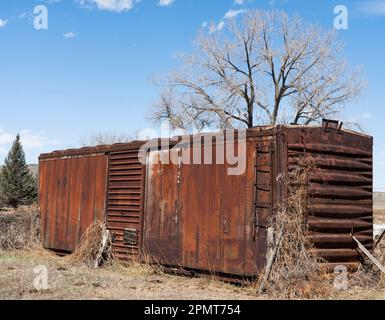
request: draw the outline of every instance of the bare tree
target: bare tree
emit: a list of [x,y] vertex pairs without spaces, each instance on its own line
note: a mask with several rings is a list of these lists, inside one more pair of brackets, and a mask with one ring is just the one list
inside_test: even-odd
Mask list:
[[310,124],[323,118],[337,115],[342,107],[360,94],[362,85],[357,72],[349,73],[344,59],[340,56],[341,46],[334,31],[325,30],[316,25],[304,23],[299,17],[290,18],[285,12],[248,11],[240,21],[233,19],[224,30],[214,32],[201,30],[195,42],[195,51],[191,54],[180,54],[179,58],[182,63],[181,70],[172,72],[165,81],[158,83],[164,86],[164,90],[150,117],[156,122],[167,118],[173,126],[188,129],[215,126],[222,128],[251,127],[257,124],[268,124],[275,125],[279,123]]
[[87,136],[80,139],[80,144],[82,147],[95,146],[104,145],[108,145],[118,143],[125,143],[130,142],[136,140],[135,135],[128,135],[115,132],[111,131],[112,132],[99,132],[93,133]]

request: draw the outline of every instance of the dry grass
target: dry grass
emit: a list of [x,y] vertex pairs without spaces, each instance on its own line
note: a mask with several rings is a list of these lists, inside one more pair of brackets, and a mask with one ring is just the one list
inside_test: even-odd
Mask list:
[[385,238],[383,238],[379,244],[377,246],[374,253],[376,257],[379,261],[381,263],[384,265],[385,265]]
[[[141,267],[114,262],[101,268],[95,269],[90,267],[83,263],[69,263],[63,258],[48,254],[42,256],[40,252],[28,251],[12,251],[0,255],[0,299],[83,299],[121,299],[134,300],[138,299],[173,300],[191,300],[256,299],[255,295],[238,287],[217,281],[197,278],[189,278],[166,274],[157,274],[150,268]],[[33,288],[33,280],[35,276],[33,272],[34,266],[45,265],[48,270],[48,282],[49,290],[43,291],[38,291]]]
[[155,259],[145,252],[141,252],[140,256],[127,254],[127,258],[125,260],[119,259],[113,259],[113,255],[111,241],[112,240],[105,223],[100,221],[97,221],[89,226],[81,239],[80,244],[72,254],[63,259],[68,265],[82,263],[94,268],[104,265],[112,266],[118,270],[128,275],[139,275],[162,274],[163,272],[162,266]]
[[308,176],[312,169],[311,163],[301,160],[297,167],[291,170],[288,177],[283,181],[287,187],[288,193],[285,203],[280,204],[270,222],[275,234],[274,245],[277,249],[276,255],[266,287],[266,292],[276,297],[285,298],[313,298],[323,296],[330,292],[330,276],[320,263],[320,259],[312,253],[312,245],[306,237],[307,227],[307,209],[308,194],[307,190],[308,180]]
[[[322,267],[322,260],[313,254],[312,245],[306,237],[307,229],[307,212],[308,194],[307,189],[309,176],[314,168],[311,162],[300,159],[296,167],[290,171],[288,177],[282,180],[288,190],[288,195],[285,203],[279,205],[270,223],[275,233],[274,245],[278,247],[276,256],[266,288],[266,293],[279,298],[325,298],[340,295],[333,285],[334,275]],[[357,272],[348,275],[348,287],[351,289],[380,291],[385,289],[385,276],[367,259]],[[385,262],[385,238],[373,254],[384,266]],[[384,221],[384,212],[376,210],[375,215],[375,221]]]
[[[369,259],[365,257],[363,265],[361,265],[359,270],[355,273],[351,275],[350,279],[350,283],[351,287],[354,287],[372,290],[378,290],[385,289],[385,276]],[[383,208],[385,204],[384,197],[380,197],[377,193],[377,197],[374,197],[374,223],[379,224],[385,224],[385,211]],[[385,239],[384,237],[375,249],[373,254],[379,262],[383,265],[385,265]]]
[[[288,270],[281,279],[280,285],[282,290],[286,290],[286,295],[278,294],[269,288],[270,295],[257,296],[254,286],[239,287],[210,278],[193,278],[183,277],[162,273],[160,266],[147,256],[143,255],[144,261],[134,258],[128,261],[114,260],[98,269],[91,268],[87,259],[72,259],[60,257],[38,246],[25,250],[0,251],[0,299],[160,299],[216,299],[247,299],[302,298],[318,298],[320,294],[314,294],[314,287],[320,284],[319,280],[311,274],[297,276],[298,270],[294,273]],[[365,287],[361,283],[359,288],[354,289],[344,292],[331,291],[322,298],[346,299],[372,298],[385,299],[385,291],[378,285],[373,291],[374,285]],[[49,290],[43,291],[38,291],[33,288],[33,267],[44,264],[48,269],[49,283]],[[352,275],[349,280],[350,288],[352,288],[355,280]],[[367,272],[355,275],[361,280]],[[78,256],[85,257],[90,257],[86,254]]]
[[80,240],[80,244],[72,254],[66,257],[69,263],[75,263],[82,262],[88,265],[93,267],[97,267],[104,263],[108,263],[112,260],[111,237],[104,222],[97,221],[90,225],[87,229]]
[[[383,238],[376,248],[374,254],[379,261],[384,267],[385,265],[385,238]],[[380,277],[379,284],[381,288],[385,288],[385,274],[381,273]]]
[[[126,265],[116,262],[97,269],[91,268],[83,263],[70,264],[62,258],[51,253],[32,250],[24,251],[20,250],[0,253],[0,299],[34,299],[38,300],[45,299],[55,300],[68,299],[72,300],[93,299],[101,300],[108,299],[121,299],[134,300],[139,299],[162,300],[235,300],[274,299],[278,297],[269,295],[257,296],[254,288],[235,286],[211,279],[182,277],[166,274],[155,274],[151,268],[137,268],[137,265]],[[385,289],[380,289],[351,288],[347,291],[340,292],[334,291],[327,295],[327,299],[385,299]],[[39,265],[45,265],[48,270],[48,290],[38,291],[34,289],[33,284],[34,275],[33,268]]]
[[375,290],[384,289],[385,279],[382,273],[369,262],[367,261],[366,263],[362,264],[359,268],[357,272],[351,274],[349,278],[349,288],[358,288],[370,290]]
[[113,259],[113,266],[119,270],[124,271],[125,274],[130,275],[160,275],[164,274],[164,270],[162,265],[152,256],[145,251],[144,250],[138,255],[134,254],[132,255],[127,255],[127,259]]
[[[367,290],[373,292],[385,292],[385,274],[380,271],[366,256],[363,262],[357,271],[353,273],[349,274],[348,281],[349,289],[353,289],[362,291]],[[383,265],[385,265],[385,241],[383,240],[376,248],[373,254],[379,262]]]
[[19,209],[0,212],[0,250],[4,250],[8,251],[13,250],[18,250],[31,248],[39,246],[40,242],[39,235],[40,237],[39,230],[40,230],[39,223],[40,223],[38,209],[35,205],[30,207],[20,207]]
[[[140,259],[136,257],[126,261],[111,260],[110,246],[104,253],[105,263],[103,268],[93,269],[95,258],[99,255],[102,238],[107,226],[99,222],[91,226],[82,238],[81,244],[72,256],[61,258],[44,249],[39,241],[38,232],[37,208],[21,208],[17,212],[0,214],[0,244],[3,249],[0,253],[0,299],[17,298],[26,299],[254,299],[262,297],[256,295],[255,286],[240,287],[218,281],[211,277],[201,278],[189,278],[165,274],[160,264],[151,256],[142,251]],[[302,298],[306,299],[323,298],[347,298],[354,299],[362,297],[369,298],[385,298],[385,277],[368,262],[355,273],[348,276],[349,291],[337,292],[331,285],[333,276],[321,268],[317,257],[312,255],[311,246],[306,237],[306,213],[307,193],[306,189],[308,172],[312,166],[308,164],[292,171],[286,183],[290,186],[287,202],[280,206],[271,222],[276,230],[282,230],[282,237],[277,254],[263,298]],[[33,267],[37,265],[45,265],[49,268],[50,288],[47,292],[37,292],[32,288]],[[385,238],[375,252],[376,257],[385,264]]]

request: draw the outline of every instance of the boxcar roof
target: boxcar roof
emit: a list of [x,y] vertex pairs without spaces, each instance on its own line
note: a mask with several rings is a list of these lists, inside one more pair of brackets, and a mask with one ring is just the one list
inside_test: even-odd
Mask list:
[[[110,152],[115,150],[126,149],[134,149],[140,147],[148,141],[133,141],[126,143],[120,143],[108,145],[102,145],[90,147],[74,148],[62,150],[58,150],[48,153],[44,153],[40,155],[39,160],[46,160],[56,158],[77,157],[101,154]],[[272,126],[268,125],[266,126],[258,126],[247,129],[247,137],[252,137],[256,135],[267,135],[280,129],[319,129],[323,127],[320,125],[282,125]],[[197,136],[214,136],[224,132],[225,131],[220,131],[196,134],[197,135],[176,136],[162,140],[171,140],[175,143],[178,143],[178,138]],[[366,134],[347,129],[341,129],[341,131],[351,134],[372,139],[371,136]],[[154,141],[163,139],[157,138],[152,140]]]

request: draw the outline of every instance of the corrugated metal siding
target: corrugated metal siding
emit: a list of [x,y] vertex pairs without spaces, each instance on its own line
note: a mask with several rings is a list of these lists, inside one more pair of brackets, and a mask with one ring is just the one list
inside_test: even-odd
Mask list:
[[353,234],[370,250],[373,244],[372,176],[372,140],[367,138],[349,133],[331,129],[326,132],[320,129],[303,129],[299,132],[289,131],[288,136],[288,163],[289,169],[297,164],[298,157],[304,157],[314,165],[315,169],[311,170],[309,190],[309,216],[308,221],[309,237],[314,244],[317,253],[329,262],[329,268],[342,264],[352,269],[356,269],[361,259],[361,255],[356,251],[356,245],[350,236]]
[[[145,166],[141,164],[138,158],[138,148],[129,148],[118,150],[112,150],[109,156],[108,174],[107,215],[107,226],[114,236],[113,248],[115,256],[119,258],[127,258],[131,255],[138,255],[140,250],[142,239],[142,226],[144,191]],[[135,239],[129,241],[125,240],[125,235],[135,233]]]
[[73,251],[87,227],[94,221],[99,220],[104,220],[105,204],[106,180],[107,158],[105,155],[94,155],[85,157],[67,158],[41,159],[39,169],[39,198],[42,227],[42,235],[44,242],[44,247],[61,251]]

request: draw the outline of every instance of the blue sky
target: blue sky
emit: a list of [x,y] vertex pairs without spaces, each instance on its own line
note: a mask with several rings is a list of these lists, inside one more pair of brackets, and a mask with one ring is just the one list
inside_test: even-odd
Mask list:
[[[359,120],[364,130],[375,137],[375,188],[385,188],[385,110],[383,106],[385,99],[384,75],[385,71],[385,43],[382,35],[385,31],[385,0],[362,1],[344,0],[325,0],[319,1],[297,0],[140,0],[5,0],[0,2],[0,158],[4,158],[16,133],[20,132],[29,162],[36,163],[39,153],[63,148],[78,147],[81,139],[93,132],[111,131],[129,134],[153,126],[145,118],[160,91],[151,81],[154,76],[166,74],[178,64],[173,57],[176,52],[190,52],[193,39],[204,22],[220,24],[228,10],[242,10],[250,8],[270,9],[275,8],[298,14],[308,21],[320,23],[327,28],[332,28],[335,16],[332,11],[336,5],[345,5],[349,11],[349,29],[338,31],[340,38],[345,44],[344,55],[352,66],[363,66],[363,77],[368,83],[360,100],[346,107],[345,119]],[[33,8],[38,5],[45,5],[48,9],[48,30],[36,30],[33,26]]]

